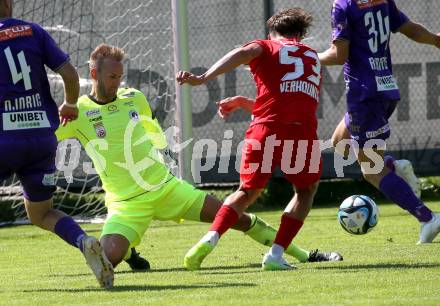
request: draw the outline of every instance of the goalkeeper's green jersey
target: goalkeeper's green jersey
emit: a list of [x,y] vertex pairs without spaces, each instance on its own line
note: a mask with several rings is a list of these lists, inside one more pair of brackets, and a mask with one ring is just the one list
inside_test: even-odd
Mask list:
[[126,200],[159,188],[172,179],[172,175],[161,161],[159,154],[156,149],[161,149],[167,146],[166,138],[156,119],[154,119],[148,102],[142,92],[132,88],[120,88],[115,100],[106,104],[99,104],[90,96],[85,95],[80,97],[78,101],[79,114],[77,120],[70,122],[65,126],[60,126],[56,132],[58,140],[69,138],[75,138],[79,140],[92,160],[95,168],[102,182],[103,189],[106,193],[106,203]]

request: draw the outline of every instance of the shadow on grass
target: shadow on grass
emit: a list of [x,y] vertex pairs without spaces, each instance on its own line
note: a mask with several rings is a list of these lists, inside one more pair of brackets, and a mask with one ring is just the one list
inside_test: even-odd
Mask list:
[[311,267],[311,269],[322,270],[352,270],[373,269],[409,269],[432,268],[436,268],[440,267],[440,263],[420,263],[416,264],[394,263],[379,263],[375,264],[359,264],[343,266],[341,265],[329,266]]
[[[173,272],[177,271],[198,272],[210,271],[219,270],[234,270],[252,268],[256,268],[261,266],[258,264],[242,264],[244,265],[228,266],[220,266],[202,267],[200,270],[196,271],[188,271],[184,268],[174,268],[166,269],[168,268],[162,269],[154,269],[147,271],[148,273],[161,272]],[[126,271],[129,272],[131,271]]]
[[[193,273],[197,272],[201,272],[221,270],[235,270],[251,268],[259,268],[262,266],[259,264],[255,264],[251,263],[249,264],[240,265],[232,266],[218,266],[201,268],[200,270],[196,271],[189,271],[184,268],[180,267],[167,268],[157,269],[153,269],[145,271],[139,271],[127,270],[117,271],[113,274],[117,275],[120,274],[155,273],[163,273],[184,272]],[[75,274],[54,274],[46,275],[49,277],[71,277],[88,276],[93,275],[90,273],[79,273]],[[211,274],[216,274],[215,272]],[[216,273],[219,274],[221,273]],[[226,274],[228,273],[223,273]]]
[[44,289],[26,290],[20,291],[25,293],[46,292],[104,292],[102,291],[109,292],[134,291],[153,291],[176,290],[182,290],[205,289],[227,288],[230,287],[253,287],[257,285],[254,283],[214,283],[210,284],[205,284],[183,285],[126,285],[116,286],[111,289],[92,288],[72,289]]

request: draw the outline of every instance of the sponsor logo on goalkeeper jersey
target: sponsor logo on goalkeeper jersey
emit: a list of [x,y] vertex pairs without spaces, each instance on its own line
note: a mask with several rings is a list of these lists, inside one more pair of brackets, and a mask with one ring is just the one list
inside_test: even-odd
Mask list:
[[113,114],[119,111],[117,106],[113,104],[112,104],[107,107],[107,108],[109,112],[109,114]]
[[95,130],[96,136],[100,138],[104,138],[106,135],[106,130],[103,124],[103,122],[98,122],[93,125],[93,126]]
[[100,116],[98,117],[97,117],[89,119],[89,122],[96,122],[101,121],[104,119],[102,118],[104,117]]
[[100,109],[92,109],[86,112],[86,116],[89,117],[101,116],[101,112]]
[[17,25],[1,30],[0,31],[0,41],[4,41],[26,36],[31,36],[33,35],[33,31],[31,26],[29,25]]
[[129,117],[134,121],[139,121],[139,115],[137,111],[135,110],[130,110],[129,113]]

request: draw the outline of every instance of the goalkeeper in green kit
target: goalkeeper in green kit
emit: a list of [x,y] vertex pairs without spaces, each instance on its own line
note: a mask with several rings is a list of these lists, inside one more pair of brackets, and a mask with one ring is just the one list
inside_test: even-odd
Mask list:
[[[56,133],[59,141],[68,138],[77,138],[81,143],[92,160],[106,193],[105,202],[108,212],[107,218],[103,227],[100,242],[109,261],[115,266],[132,255],[131,249],[138,245],[152,220],[189,220],[211,223],[223,203],[189,184],[173,176],[161,160],[158,150],[163,149],[167,146],[166,139],[157,121],[153,116],[148,102],[142,92],[132,88],[119,88],[124,71],[122,61],[125,55],[122,49],[101,43],[90,55],[90,73],[93,83],[91,94],[80,97],[78,101],[79,115],[77,120],[70,122],[65,126],[60,126]],[[234,228],[243,232],[251,238],[263,245],[271,245],[276,234],[276,230],[255,215],[244,213]],[[302,249],[292,243],[285,252],[303,262],[326,261],[341,261],[343,256],[335,252],[324,253],[317,250],[310,252]]]

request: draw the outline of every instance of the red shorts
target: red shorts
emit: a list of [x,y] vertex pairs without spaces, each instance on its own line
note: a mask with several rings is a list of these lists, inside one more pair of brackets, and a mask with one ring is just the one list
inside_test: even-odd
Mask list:
[[277,125],[264,123],[252,125],[248,128],[243,146],[240,173],[241,187],[244,189],[263,189],[270,178],[275,167],[279,166],[287,179],[299,189],[305,189],[320,179],[322,167],[320,146],[317,137],[316,129],[303,125]]

